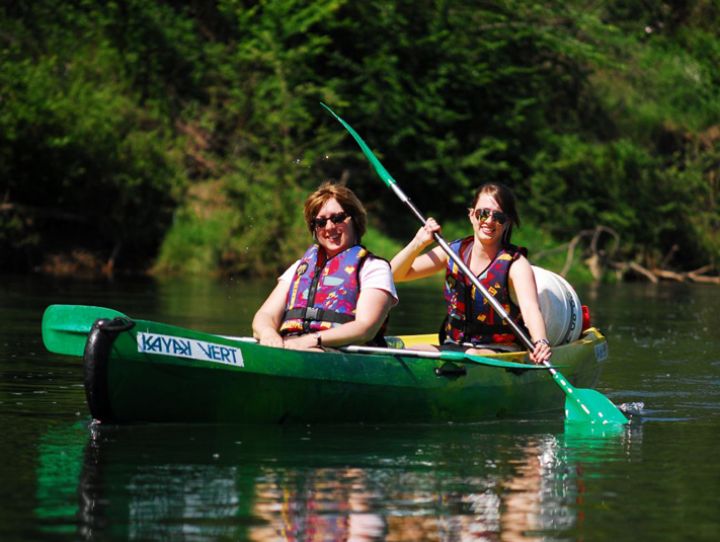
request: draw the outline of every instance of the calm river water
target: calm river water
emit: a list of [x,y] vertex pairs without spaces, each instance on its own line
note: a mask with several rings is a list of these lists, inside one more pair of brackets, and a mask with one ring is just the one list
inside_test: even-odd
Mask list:
[[[461,425],[394,426],[390,425],[248,427],[175,425],[90,426],[79,360],[46,353],[41,341],[40,322],[43,309],[51,303],[91,304],[112,307],[131,315],[224,334],[247,335],[253,313],[272,286],[272,282],[148,281],[92,283],[0,276],[0,540],[201,540],[356,541],[572,540],[595,541],[646,540],[719,540],[720,524],[720,290],[717,286],[637,284],[578,288],[581,300],[591,307],[594,322],[608,335],[611,355],[597,388],[617,404],[645,403],[627,428],[616,434],[576,434],[565,429],[559,417]],[[392,316],[390,333],[434,331],[442,311],[439,285],[433,282],[401,288],[401,303]]]

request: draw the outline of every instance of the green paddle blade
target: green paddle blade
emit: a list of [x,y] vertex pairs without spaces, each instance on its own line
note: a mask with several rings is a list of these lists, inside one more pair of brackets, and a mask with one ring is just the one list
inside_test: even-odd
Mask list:
[[628,423],[628,419],[624,415],[607,397],[593,389],[583,389],[573,388],[573,394],[566,395],[565,408],[566,420],[570,422],[588,422],[605,425],[610,424],[618,424],[623,425]]
[[44,312],[42,320],[42,336],[44,345],[50,352],[76,356],[83,356],[86,340],[93,324],[97,319],[106,318],[125,317],[125,315],[112,309],[102,307],[79,305],[58,305],[50,305]]
[[585,448],[583,455],[586,460],[593,461],[592,449],[597,448],[602,453],[595,460],[599,459],[608,445],[608,439],[616,438],[626,434],[626,426],[620,423],[598,424],[588,423],[585,421],[577,422],[566,419],[564,424],[563,441],[564,448],[576,448],[580,447]]
[[365,155],[376,171],[379,176],[388,187],[397,183],[384,167],[361,137],[352,127],[341,118],[327,105],[321,102],[321,105],[326,109],[340,122],[356,141]]
[[458,351],[440,351],[438,358],[444,360],[476,363],[477,364],[506,369],[535,370],[548,370],[547,366],[513,362],[490,358],[483,356],[471,355]]
[[566,422],[580,422],[605,425],[610,424],[627,424],[628,420],[620,410],[606,397],[596,390],[574,388],[558,371],[551,371],[553,378],[566,394],[565,409]]

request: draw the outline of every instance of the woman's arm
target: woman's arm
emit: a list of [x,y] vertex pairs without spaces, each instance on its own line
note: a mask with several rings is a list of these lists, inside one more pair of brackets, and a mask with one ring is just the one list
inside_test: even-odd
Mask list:
[[549,361],[552,354],[549,344],[540,341],[547,341],[546,329],[543,317],[540,310],[535,277],[529,262],[524,256],[520,256],[511,266],[509,275],[510,285],[515,291],[524,322],[530,334],[530,338],[535,346],[534,350],[530,353],[530,359],[537,364]]
[[278,331],[282,322],[288,292],[290,286],[289,282],[281,280],[276,286],[255,315],[252,323],[253,335],[262,345],[277,347],[283,347],[283,339]]
[[320,336],[322,346],[339,346],[351,344],[362,344],[372,339],[378,332],[385,320],[394,302],[394,298],[387,291],[374,288],[363,288],[360,293],[357,304],[355,320],[318,333],[310,333],[285,339],[285,347],[295,349],[305,349],[317,347],[317,335]]
[[424,226],[419,229],[412,241],[392,258],[391,265],[394,281],[401,282],[415,280],[429,276],[439,271],[445,267],[447,257],[439,246],[425,254],[418,256],[423,250],[433,242],[433,234],[440,231],[440,227],[433,218],[429,218]]

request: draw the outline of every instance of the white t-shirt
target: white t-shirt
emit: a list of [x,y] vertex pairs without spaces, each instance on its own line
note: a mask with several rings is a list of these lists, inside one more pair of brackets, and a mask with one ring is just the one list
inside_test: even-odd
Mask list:
[[[364,288],[372,288],[382,290],[389,293],[393,299],[392,306],[398,304],[398,297],[389,263],[382,259],[369,257],[360,268],[360,291]],[[301,260],[297,260],[277,280],[291,283],[296,270]]]

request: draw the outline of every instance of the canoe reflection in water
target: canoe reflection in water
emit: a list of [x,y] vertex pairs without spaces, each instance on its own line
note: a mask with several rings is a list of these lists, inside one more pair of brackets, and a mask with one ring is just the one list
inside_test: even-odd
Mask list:
[[[510,434],[502,423],[451,427],[311,427],[250,429],[224,426],[93,426],[89,440],[67,442],[61,454],[57,445],[41,447],[39,489],[37,514],[45,531],[74,531],[75,537],[87,540],[114,538],[191,540],[208,539],[307,541],[366,540],[526,540],[538,531],[560,533],[581,530],[584,513],[584,464],[628,457],[632,452],[629,429],[614,436],[574,436],[567,432],[543,433],[536,424]],[[71,446],[84,447],[81,469],[53,469],[60,456],[72,458]],[[74,487],[79,494],[79,506],[72,511],[67,505]],[[69,493],[61,498],[60,487]]]

